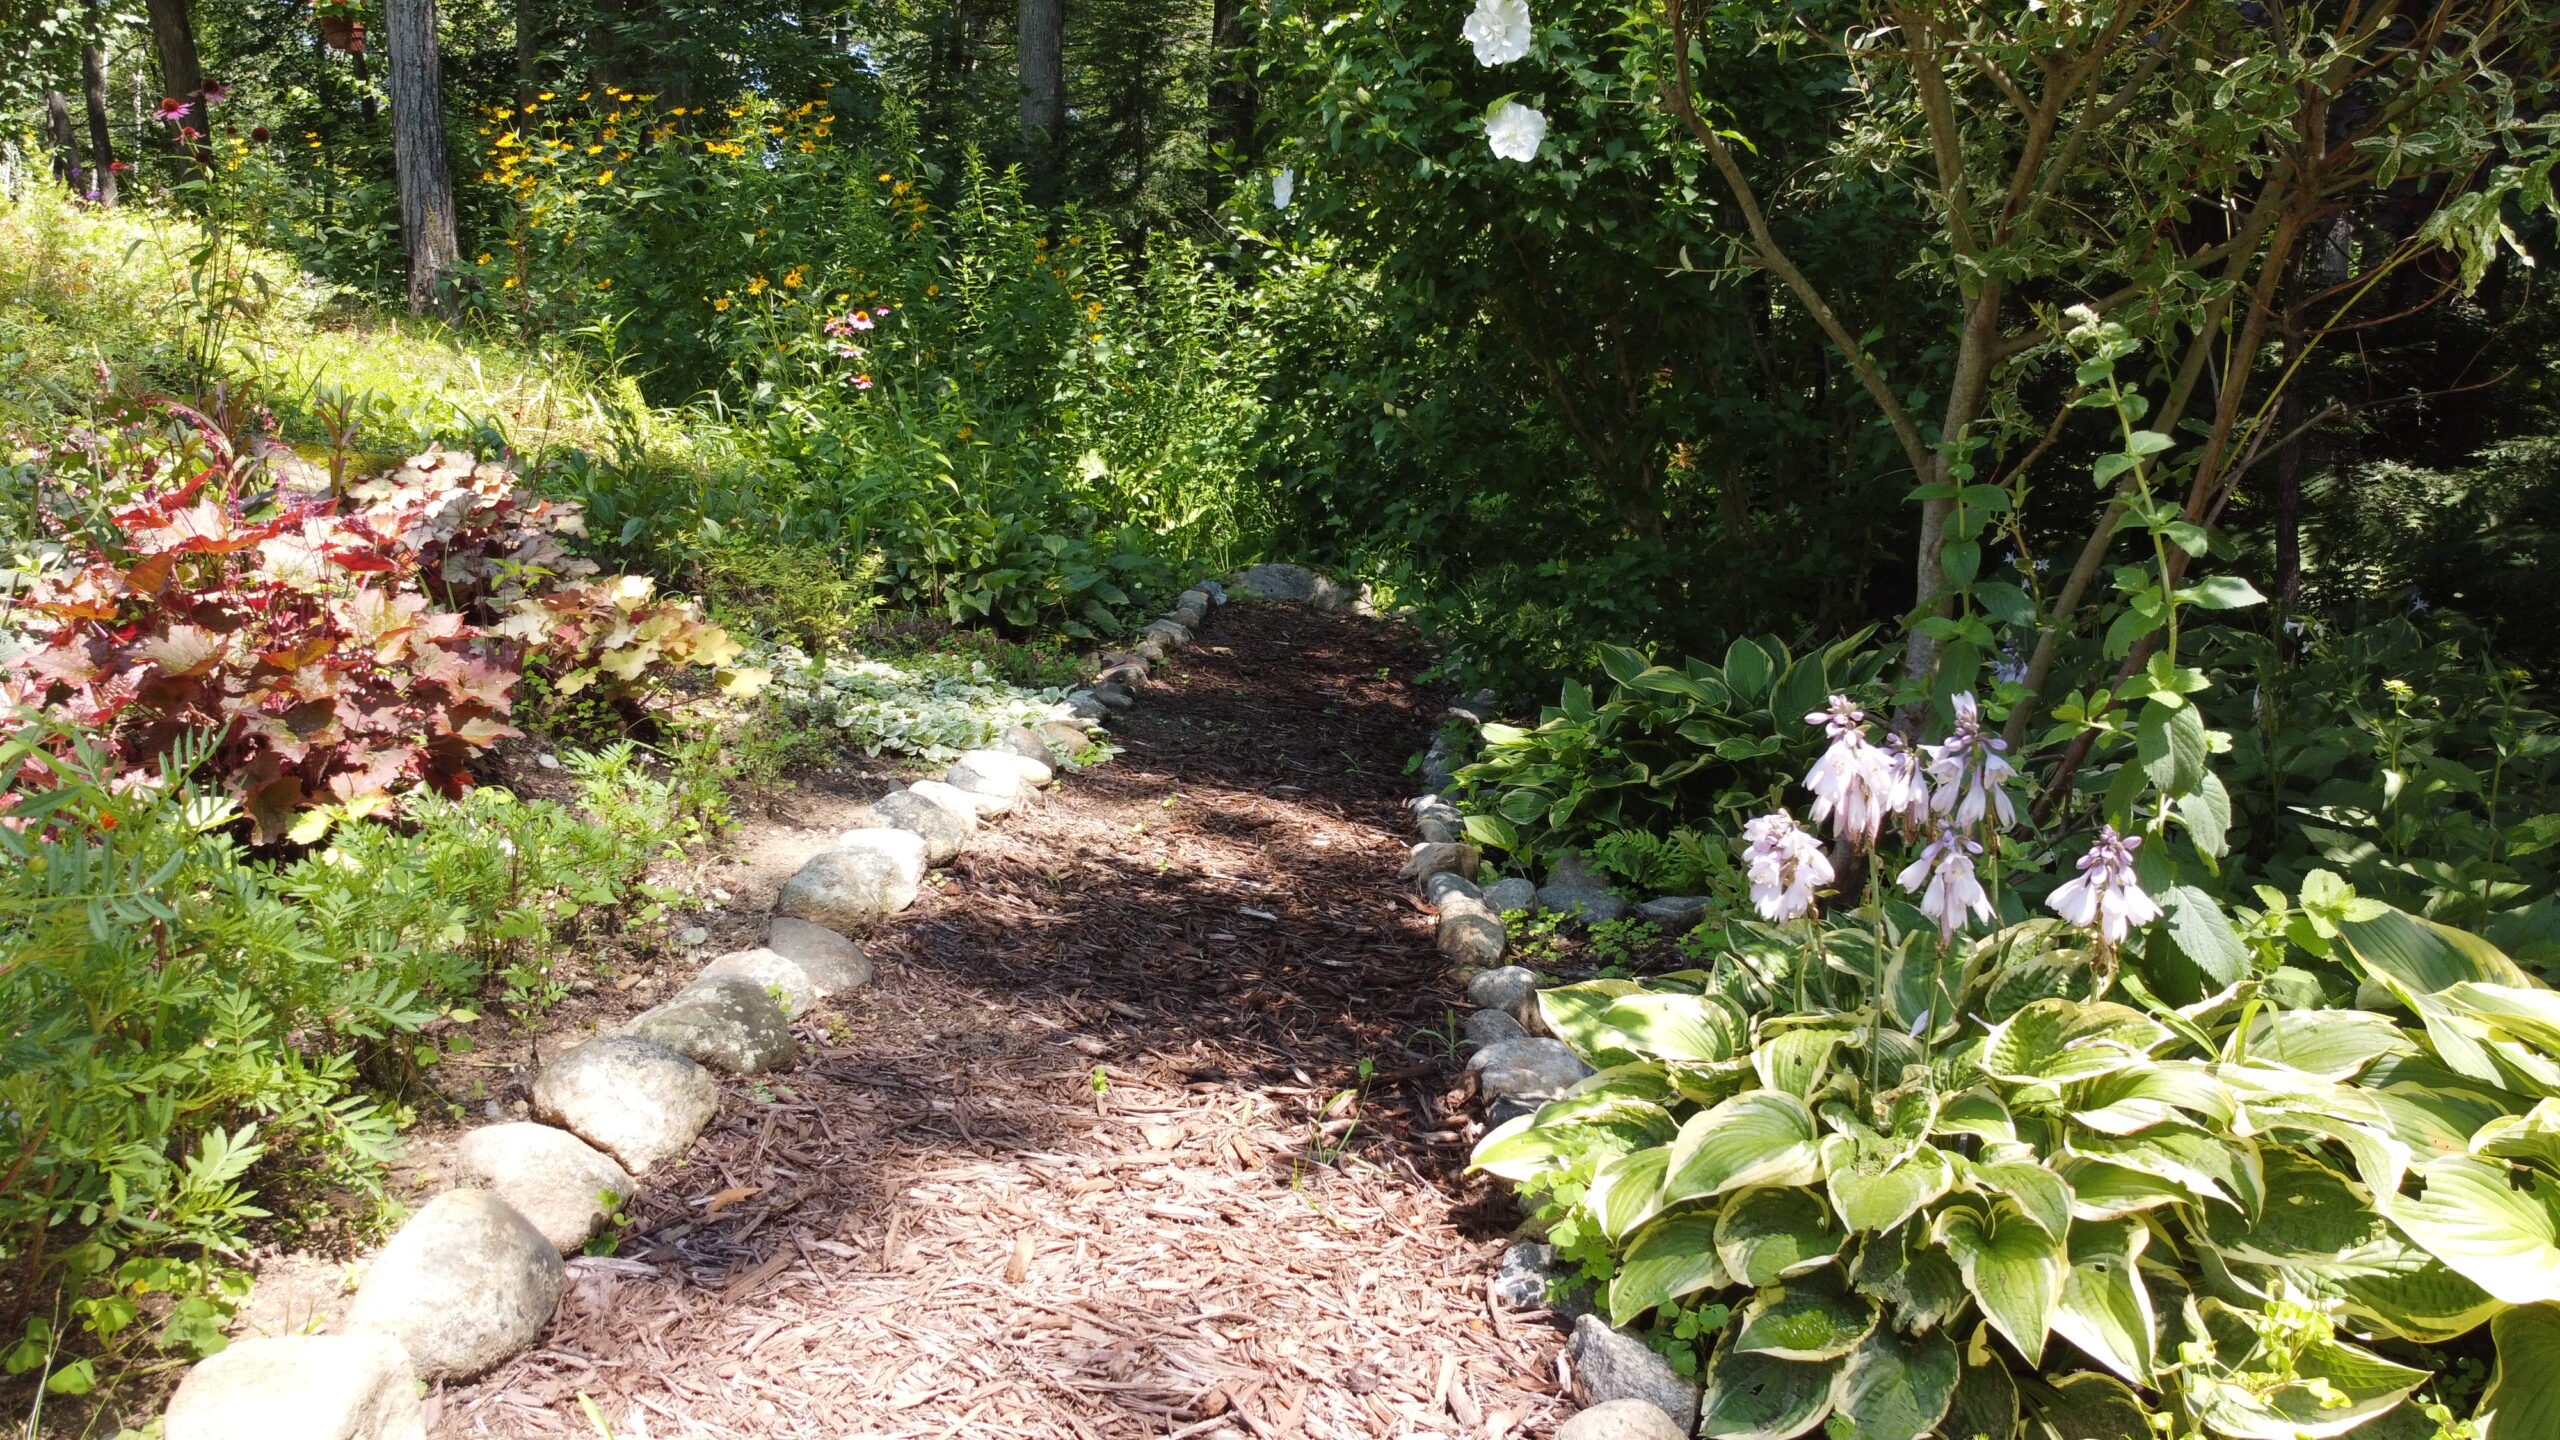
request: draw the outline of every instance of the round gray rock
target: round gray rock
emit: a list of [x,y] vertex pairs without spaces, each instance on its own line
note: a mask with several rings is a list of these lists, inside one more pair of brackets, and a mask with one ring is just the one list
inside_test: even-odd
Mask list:
[[1577,1390],[1586,1405],[1597,1407],[1619,1400],[1639,1400],[1659,1410],[1671,1420],[1675,1434],[1685,1436],[1695,1431],[1699,1416],[1700,1382],[1681,1375],[1639,1338],[1613,1329],[1595,1313],[1578,1317],[1567,1349]]
[[836,847],[812,857],[782,889],[773,909],[776,914],[809,921],[844,934],[856,933],[910,906],[918,895],[926,865],[926,841],[911,831],[887,828],[866,828],[845,832]]
[[873,967],[857,942],[826,927],[790,917],[775,917],[769,923],[767,942],[763,948],[799,966],[808,977],[815,993],[822,997],[841,993],[870,983]]
[[1537,891],[1533,883],[1524,878],[1514,877],[1498,881],[1484,887],[1482,898],[1488,907],[1498,914],[1532,911],[1537,905]]
[[965,768],[996,776],[1009,773],[1024,787],[1045,788],[1054,783],[1055,773],[1044,757],[1030,757],[1003,750],[977,750],[963,753],[953,767],[956,771]]
[[1623,1398],[1602,1403],[1577,1413],[1556,1429],[1553,1440],[1687,1440],[1687,1432],[1658,1406],[1643,1399]]
[[1479,1048],[1492,1046],[1507,1040],[1523,1038],[1528,1034],[1520,1021],[1504,1010],[1482,1009],[1470,1012],[1464,1023],[1464,1037]]
[[1580,1315],[1595,1312],[1596,1287],[1581,1278],[1578,1268],[1561,1259],[1553,1245],[1534,1241],[1517,1241],[1506,1247],[1490,1286],[1493,1295],[1511,1308],[1523,1310],[1550,1310],[1566,1324]]
[[943,865],[955,857],[966,847],[977,820],[973,809],[964,817],[943,805],[904,789],[873,800],[870,808],[885,827],[911,831],[925,840],[927,865]]
[[1710,904],[1709,896],[1664,896],[1648,900],[1634,907],[1636,916],[1673,934],[1681,934],[1693,929],[1704,919]]
[[655,1042],[628,1035],[613,1035],[586,1042],[547,1066],[534,1083],[532,1108],[535,1119],[564,1128],[614,1157],[634,1176],[683,1154],[717,1110],[718,1091],[709,1073],[689,1058]]
[[1454,963],[1464,967],[1480,967],[1498,964],[1507,946],[1507,936],[1502,922],[1481,901],[1451,892],[1440,905],[1435,940],[1438,949]]
[[1147,636],[1159,640],[1170,649],[1179,650],[1187,647],[1194,641],[1190,628],[1178,620],[1160,618],[1149,623],[1142,632]]
[[1489,1009],[1510,1012],[1517,1010],[1534,999],[1538,983],[1537,973],[1525,967],[1514,965],[1491,970],[1475,977],[1468,985],[1468,998],[1475,1005]]
[[1109,711],[1126,711],[1135,704],[1135,692],[1125,685],[1114,682],[1097,685],[1090,693],[1093,698]]
[[1469,1069],[1477,1074],[1479,1087],[1490,1096],[1554,1097],[1595,1072],[1566,1045],[1552,1038],[1523,1038],[1502,1041],[1477,1052],[1470,1060]]
[[456,1153],[456,1172],[478,1188],[484,1188],[515,1210],[563,1255],[577,1251],[602,1228],[609,1213],[605,1194],[625,1201],[637,1190],[635,1180],[609,1157],[565,1130],[528,1121],[478,1127],[464,1136]]
[[783,1001],[750,976],[733,973],[706,974],[630,1022],[624,1033],[657,1043],[713,1069],[739,1074],[760,1073],[796,1065],[800,1051]]
[[1015,724],[1000,732],[994,747],[1047,765],[1049,758],[1049,751],[1041,736],[1029,727]]
[[1537,897],[1540,908],[1564,915],[1577,917],[1587,924],[1605,923],[1623,918],[1629,909],[1623,899],[1601,888],[1551,884],[1538,890]]
[[1399,871],[1400,877],[1420,882],[1437,873],[1448,871],[1472,879],[1480,862],[1480,855],[1476,847],[1464,843],[1424,842],[1412,846],[1406,863]]
[[1109,715],[1114,708],[1103,701],[1092,691],[1079,691],[1069,695],[1065,701],[1070,714],[1087,721],[1100,721]]
[[399,1341],[386,1333],[300,1334],[240,1339],[190,1369],[169,1402],[161,1430],[164,1440],[425,1440],[427,1433],[416,1373]]
[[1046,721],[1038,727],[1039,735],[1046,745],[1053,747],[1053,753],[1061,753],[1070,758],[1081,752],[1092,743],[1091,733],[1082,726],[1063,721]]
[[479,1375],[537,1341],[557,1310],[564,1276],[561,1254],[524,1217],[487,1190],[453,1190],[435,1197],[403,1226],[373,1261],[346,1314],[350,1331],[380,1331],[398,1338],[421,1379],[461,1379]]
[[[699,978],[705,980],[726,976],[743,978],[777,999],[787,1017],[795,1019],[829,996],[868,980],[867,960],[859,978],[847,983],[832,975],[823,978],[808,965],[766,947],[725,953],[706,966]],[[857,946],[855,956],[862,959]]]
[[1481,901],[1481,892],[1473,882],[1453,870],[1435,872],[1424,879],[1421,889],[1426,901],[1435,909],[1443,908],[1449,896],[1462,896],[1470,900]]
[[979,829],[981,816],[980,804],[986,798],[960,789],[942,780],[915,781],[906,792],[944,809],[972,835]]

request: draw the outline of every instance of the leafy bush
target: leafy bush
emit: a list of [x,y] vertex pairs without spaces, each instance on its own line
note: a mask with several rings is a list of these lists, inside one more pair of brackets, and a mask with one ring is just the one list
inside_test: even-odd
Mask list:
[[1590,859],[1593,867],[1645,895],[1739,894],[1739,874],[1724,836],[1707,834],[1682,826],[1663,836],[1640,830],[1612,831],[1599,836],[1592,842]]
[[996,677],[984,662],[957,655],[920,655],[895,662],[839,656],[813,658],[789,646],[758,659],[773,674],[769,694],[790,721],[838,730],[845,742],[876,756],[884,751],[946,761],[965,750],[990,745],[1005,728],[1065,717],[1062,687],[1030,691]]
[[556,689],[634,688],[655,668],[724,664],[736,647],[682,602],[654,601],[645,577],[593,578],[594,564],[571,557],[561,541],[583,527],[576,507],[527,495],[503,467],[431,450],[389,476],[355,487],[353,508],[311,493],[253,494],[220,458],[186,482],[112,513],[80,570],[41,582],[26,608],[48,622],[0,680],[0,699],[50,707],[74,724],[106,730],[132,767],[146,767],[192,729],[217,737],[211,764],[266,844],[283,838],[300,812],[325,800],[371,800],[416,787],[451,793],[468,786],[471,755],[515,731],[505,723],[524,654],[538,650],[552,662]]

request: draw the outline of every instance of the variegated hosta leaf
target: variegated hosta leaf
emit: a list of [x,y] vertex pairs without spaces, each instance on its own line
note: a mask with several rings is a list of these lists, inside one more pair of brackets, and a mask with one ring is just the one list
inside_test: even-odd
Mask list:
[[2417,1169],[2426,1189],[2421,1197],[2394,1196],[2384,1201],[2384,1213],[2414,1241],[2493,1296],[2514,1305],[2560,1300],[2560,1195],[2551,1181],[2521,1178],[2507,1164],[2463,1156],[2440,1159]]
[[2151,1233],[2140,1221],[2083,1222],[2072,1227],[2068,1250],[2070,1266],[2053,1319],[2054,1330],[2125,1379],[2141,1386],[2152,1383],[2157,1351],[2156,1324],[2149,1296],[2135,1265]]
[[1925,1143],[1912,1150],[1886,1141],[1871,1145],[1854,1134],[1834,1134],[1823,1139],[1821,1150],[1831,1201],[1849,1230],[1860,1234],[1888,1231],[1948,1191],[1955,1179],[1955,1170],[1945,1153]]
[[2134,1392],[2122,1382],[2099,1372],[2083,1372],[2060,1377],[2051,1382],[2052,1396],[2037,1406],[2027,1434],[2037,1440],[2114,1440],[2118,1437],[2143,1437],[2153,1434],[2148,1412]]
[[2378,1240],[2387,1227],[2379,1214],[2334,1171],[2301,1153],[2278,1147],[2261,1151],[2268,1202],[2254,1222],[2228,1207],[2206,1206],[2203,1211],[2205,1238],[2225,1257],[2243,1262],[2273,1265],[2320,1264]]
[[1611,1323],[1622,1327],[1648,1310],[1702,1290],[1722,1288],[1734,1283],[1719,1259],[1715,1244],[1716,1214],[1712,1211],[1687,1211],[1661,1217],[1637,1232],[1627,1246],[1610,1291]]
[[2352,954],[2372,976],[2396,990],[2404,999],[2437,992],[2464,981],[2529,988],[2537,982],[2489,942],[2479,937],[2393,910],[2373,919],[2347,922],[2338,927]]
[[2395,1233],[2348,1255],[2340,1285],[2345,1313],[2373,1329],[2423,1344],[2439,1344],[2471,1331],[2508,1306],[2424,1250],[2408,1243]]
[[2530,1102],[2502,1089],[2479,1083],[2425,1057],[2388,1057],[2370,1068],[2359,1087],[2382,1111],[2390,1131],[2422,1161],[2445,1155],[2468,1153],[2469,1139],[2494,1119],[2524,1112]]
[[1981,1055],[1982,1070],[1994,1077],[2021,1083],[2059,1084],[2086,1079],[2145,1062],[2151,1050],[2171,1037],[2170,1031],[2137,1010],[2110,1002],[2087,1003],[2049,998],[2032,1003],[1994,1027]]
[[2006,1437],[2015,1434],[2019,1413],[2018,1387],[1991,1342],[1988,1324],[1977,1324],[1972,1338],[1962,1349],[1960,1378],[1941,1426],[1942,1435],[1961,1437]]
[[2068,1234],[2073,1199],[2069,1185],[2057,1174],[2036,1161],[2021,1159],[1967,1167],[1967,1176],[1976,1192],[2006,1195],[2016,1202],[2021,1212],[2058,1242]]
[[1821,1178],[1813,1115],[1800,1099],[1782,1092],[1763,1090],[1737,1095],[1689,1118],[1682,1126],[1671,1151],[1666,1199],[1674,1201],[1708,1196],[1749,1185],[1804,1185]]
[[1798,1362],[1736,1351],[1729,1345],[1720,1346],[1707,1367],[1698,1434],[1708,1440],[1790,1440],[1815,1428],[1830,1411],[1834,1382],[1842,1362]]
[[1740,1327],[1729,1342],[1736,1350],[1802,1361],[1826,1361],[1845,1356],[1879,1326],[1879,1312],[1871,1302],[1849,1291],[1837,1269],[1827,1266],[1798,1278],[1760,1290],[1742,1311]]
[[2484,1125],[2473,1134],[2467,1147],[2474,1155],[2520,1161],[2554,1177],[2560,1177],[2560,1099],[2544,1099],[2525,1115],[2500,1117]]
[[1940,1135],[1972,1135],[1989,1141],[2013,1141],[2018,1138],[2015,1123],[2005,1103],[1989,1087],[1977,1087],[1960,1093],[1939,1106],[1933,1125],[1933,1132]]
[[1577,1082],[1564,1093],[1568,1100],[1608,1094],[1665,1104],[1678,1093],[1670,1074],[1670,1067],[1663,1062],[1649,1060],[1626,1063],[1601,1069]]
[[2073,1122],[2108,1134],[2130,1134],[2167,1121],[2195,1118],[2217,1125],[2229,1124],[2236,1105],[2229,1091],[2208,1067],[2191,1061],[2164,1061],[2145,1066],[2120,1070],[2068,1087],[2065,1098]]
[[1483,1137],[1473,1154],[1472,1166],[1517,1183],[1554,1166],[1609,1160],[1642,1149],[1660,1147],[1677,1133],[1666,1110],[1649,1102],[1618,1096],[1590,1096],[1554,1101],[1533,1115],[1514,1117]]
[[2560,1306],[2539,1304],[2507,1310],[2491,1322],[2498,1366],[2477,1410],[2477,1421],[2493,1440],[2560,1435]]
[[1826,1028],[1804,1028],[1780,1031],[1763,1039],[1752,1051],[1751,1059],[1764,1087],[1808,1100],[1827,1069],[1832,1054],[1847,1036],[1841,1030]]
[[2208,1374],[2189,1374],[2189,1396],[2207,1427],[2234,1440],[2316,1440],[2343,1435],[2394,1407],[2433,1372],[2399,1365],[2356,1346],[2330,1339],[2313,1339],[2293,1359],[2295,1381],[2270,1389],[2253,1379],[2245,1383]]
[[2258,1015],[2247,1035],[2247,1051],[2251,1059],[2272,1062],[2330,1080],[2350,1080],[2376,1059],[2387,1054],[2413,1054],[2419,1047],[2389,1016],[2354,1010],[2291,1010]]
[[1833,1410],[1851,1422],[1858,1440],[1920,1440],[1946,1415],[1960,1379],[1961,1365],[1955,1345],[1940,1332],[1910,1338],[1882,1326],[1866,1337],[1846,1359],[1833,1390]]
[[2207,1198],[2225,1201],[2254,1216],[2262,1207],[2264,1191],[2256,1142],[2239,1136],[2219,1136],[2185,1126],[2159,1126],[2135,1136],[2120,1137],[2079,1132],[2068,1139],[2069,1153],[2159,1177]]
[[1656,994],[1632,994],[1618,1000],[1601,1013],[1600,1024],[1626,1038],[1624,1043],[1641,1055],[1669,1060],[1710,1063],[1734,1058],[1750,1051],[1750,1019],[1736,1003],[1720,995]]
[[2056,1162],[2055,1171],[2073,1189],[2072,1214],[2077,1220],[2107,1220],[2170,1204],[2194,1204],[2201,1199],[2180,1185],[2144,1172],[2074,1156],[2065,1156]]
[[1982,1209],[1970,1202],[1953,1203],[1938,1215],[1933,1232],[1956,1261],[1967,1288],[1992,1324],[2032,1363],[2041,1356],[2054,1308],[2059,1300],[2067,1266],[2062,1244],[2004,1199]]
[[[1642,987],[1630,981],[1610,979],[1590,981],[1539,991],[1538,1006],[1547,1030],[1594,1064],[1602,1063],[1598,1057],[1610,1051],[1628,1051],[1629,1037],[1609,1026],[1603,1018],[1611,1007],[1627,996],[1643,993]],[[1623,1059],[1645,1058],[1629,1053]]]
[[1604,1234],[1613,1241],[1622,1238],[1660,1212],[1664,1205],[1663,1184],[1669,1152],[1666,1146],[1655,1146],[1625,1155],[1598,1169],[1583,1199],[1583,1205],[1599,1217]]
[[1915,1218],[1889,1234],[1872,1237],[1861,1248],[1851,1281],[1857,1291],[1889,1307],[1895,1327],[1910,1332],[1927,1332],[1949,1321],[1965,1303],[1966,1292],[1960,1271],[1945,1249],[1930,1240],[1926,1218]]
[[1819,1194],[1809,1189],[1788,1186],[1748,1189],[1731,1200],[1720,1213],[1716,1232],[1719,1255],[1728,1272],[1740,1283],[1759,1287],[1822,1264],[1836,1257],[1845,1238]]

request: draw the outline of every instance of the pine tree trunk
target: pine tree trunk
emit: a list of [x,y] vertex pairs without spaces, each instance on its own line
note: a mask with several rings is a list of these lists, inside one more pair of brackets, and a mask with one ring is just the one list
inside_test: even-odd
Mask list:
[[189,0],[147,0],[151,36],[163,96],[184,100],[195,100],[203,84],[200,56],[192,28]]
[[88,0],[86,40],[82,54],[84,90],[91,149],[89,176],[90,188],[102,204],[113,206],[118,200],[118,179],[107,108],[107,82],[103,0]]
[[1029,158],[1034,195],[1044,200],[1054,198],[1055,178],[1060,169],[1065,99],[1063,77],[1063,0],[1019,0],[1017,49],[1018,71],[1022,92],[1020,111],[1021,136]]
[[451,175],[442,108],[435,0],[386,0],[386,26],[396,174],[410,270],[408,301],[413,315],[444,306],[443,282],[460,261]]

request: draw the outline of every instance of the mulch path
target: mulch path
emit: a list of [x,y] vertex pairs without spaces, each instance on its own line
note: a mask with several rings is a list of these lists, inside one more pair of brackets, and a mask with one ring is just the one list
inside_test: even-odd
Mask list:
[[1464,1163],[1472,1136],[1452,1045],[1458,990],[1443,974],[1427,914],[1395,878],[1409,833],[1403,766],[1438,721],[1438,698],[1410,680],[1427,658],[1369,621],[1242,604],[1221,609],[1114,732],[1126,753],[997,824],[904,915],[869,941],[877,982],[804,1021],[812,1057],[795,1072],[729,1082],[721,1115],[681,1168],[653,1179],[618,1258],[576,1261],[560,1322],[541,1349],[430,1400],[435,1436],[595,1435],[582,1395],[623,1440],[645,1437],[1067,1437],[1499,1436],[1543,1434],[1557,1419],[1555,1331],[1490,1307],[1485,1289],[1512,1212]]

